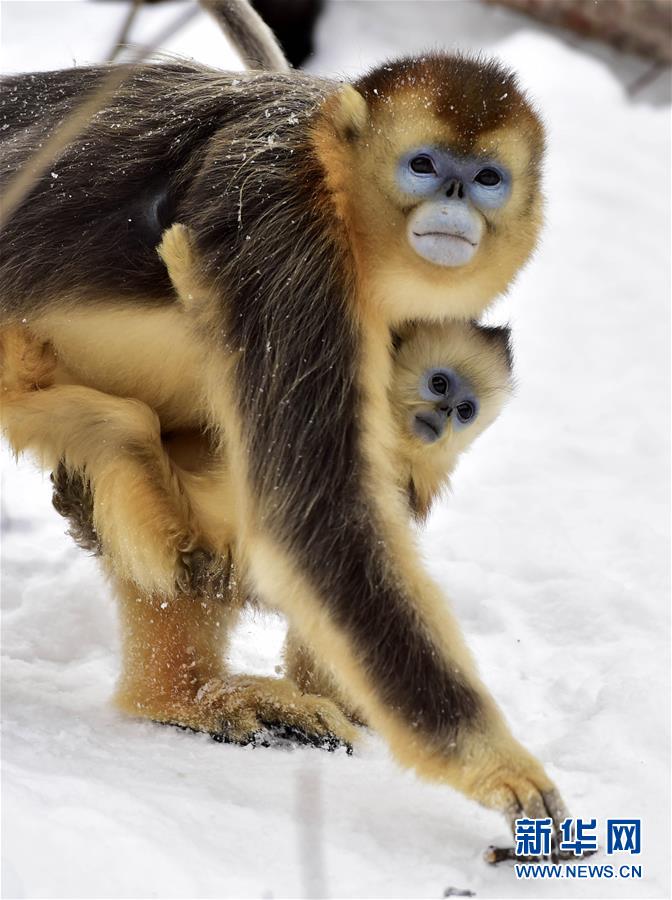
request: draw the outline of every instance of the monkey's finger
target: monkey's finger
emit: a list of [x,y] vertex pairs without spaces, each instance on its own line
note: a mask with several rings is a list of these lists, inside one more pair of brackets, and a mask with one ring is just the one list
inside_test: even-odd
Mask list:
[[562,823],[568,816],[568,811],[557,789],[553,788],[542,792],[542,796],[543,802],[547,811],[547,815],[551,817],[556,832],[560,834],[560,827]]
[[548,811],[541,794],[534,785],[530,784],[529,785],[519,786],[517,791],[519,803],[522,808],[525,817],[531,819],[543,819],[550,818]]
[[[546,815],[552,819],[553,826],[552,847],[552,857],[554,861],[561,859],[568,859],[574,855],[569,851],[560,849],[560,845],[565,837],[561,828],[562,824],[568,817],[568,811],[557,789],[553,788],[542,792],[542,796],[546,811]],[[573,841],[573,832],[565,839]]]
[[[516,789],[506,788],[505,800],[500,802],[500,806],[508,823],[515,842],[516,838],[516,823],[520,818],[533,819],[552,819],[542,793],[532,782],[516,784]],[[540,861],[548,856],[534,856],[517,854],[514,847],[498,847],[491,844],[484,853],[484,860],[490,864],[495,865],[507,860],[530,862]],[[556,849],[555,834],[553,832],[550,858],[554,860],[558,858]]]
[[[530,782],[518,786],[519,799],[526,818],[551,820],[551,834],[550,853],[541,855],[539,859],[549,859],[556,861],[565,855],[558,850],[561,836],[560,826],[562,819],[557,819],[553,813],[560,814],[564,809],[556,790],[550,789],[544,793],[534,784]],[[549,802],[545,801],[548,795]]]
[[516,827],[516,821],[524,816],[522,806],[512,791],[512,795],[510,803],[504,811],[505,818],[506,818],[512,833],[515,837]]

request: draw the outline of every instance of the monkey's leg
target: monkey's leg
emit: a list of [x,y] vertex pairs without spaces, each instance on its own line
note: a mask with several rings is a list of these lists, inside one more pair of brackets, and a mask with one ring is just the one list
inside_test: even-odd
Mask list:
[[[214,571],[204,570],[202,583],[192,569],[192,580],[199,589],[197,597],[177,594],[170,597],[141,591],[131,582],[118,579],[124,638],[124,672],[117,701],[127,712],[212,733],[227,741],[263,741],[270,733],[295,741],[330,746],[353,741],[353,729],[330,700],[301,696],[291,681],[226,674],[222,661],[227,635],[247,594],[231,562],[230,549],[225,550]],[[61,465],[54,478],[56,506],[70,521],[71,534],[83,537],[91,550],[98,544],[91,517],[92,495],[88,484],[76,473],[68,475]],[[204,513],[205,530],[214,530],[213,515],[204,502],[204,494],[216,495],[219,479],[205,475],[201,484],[196,475],[176,469],[197,511]],[[103,555],[106,567],[115,573],[115,560]],[[223,503],[231,496],[226,488],[220,498]]]
[[110,396],[90,388],[72,385],[56,385],[43,390],[5,390],[2,397],[2,428],[16,452],[31,450],[48,468],[56,468],[62,460],[69,471],[81,473],[93,486],[93,522],[103,550],[114,562],[115,571],[146,589],[171,594],[181,584],[190,584],[189,555],[196,544],[188,503],[161,444],[159,420],[155,413],[142,402]]
[[239,603],[204,598],[194,599],[183,594],[164,599],[161,595],[142,593],[134,584],[118,579],[117,584],[122,626],[123,668],[115,699],[118,706],[129,714],[209,733],[226,742],[263,743],[278,736],[331,748],[341,743],[351,744],[356,730],[329,699],[302,695],[290,680],[227,673],[223,661],[228,636],[239,612]]

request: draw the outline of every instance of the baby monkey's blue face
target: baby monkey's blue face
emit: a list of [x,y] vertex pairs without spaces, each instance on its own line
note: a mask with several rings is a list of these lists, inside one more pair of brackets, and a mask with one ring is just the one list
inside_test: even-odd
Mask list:
[[478,398],[470,383],[452,368],[429,368],[421,374],[418,392],[424,407],[413,414],[412,426],[413,432],[424,443],[433,443],[443,436],[449,424],[456,431],[466,428],[475,422],[479,408]]

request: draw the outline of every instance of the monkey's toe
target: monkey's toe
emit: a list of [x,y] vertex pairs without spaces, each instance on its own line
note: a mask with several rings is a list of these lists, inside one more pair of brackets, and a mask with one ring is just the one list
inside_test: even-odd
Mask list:
[[259,746],[277,746],[297,743],[333,750],[341,746],[351,747],[356,737],[356,729],[332,701],[321,697],[302,695],[290,680],[256,676],[237,675],[211,680],[199,690],[196,701],[202,712],[202,718],[207,727],[201,728],[224,742],[251,744]]

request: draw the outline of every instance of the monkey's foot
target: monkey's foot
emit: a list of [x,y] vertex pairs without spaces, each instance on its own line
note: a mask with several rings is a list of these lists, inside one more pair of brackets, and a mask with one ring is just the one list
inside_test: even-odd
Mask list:
[[232,584],[233,573],[230,555],[222,556],[200,548],[191,550],[181,553],[181,565],[178,572],[177,581],[178,590],[185,594],[196,598],[200,597],[212,600],[223,600],[228,598]]
[[355,726],[366,726],[364,714],[355,708],[338,685],[327,667],[319,661],[313,650],[303,643],[290,626],[283,650],[283,656],[285,663],[285,674],[299,689],[304,694],[317,696],[331,700]]
[[241,675],[208,681],[198,692],[197,701],[207,710],[210,724],[206,730],[220,741],[267,746],[286,742],[307,744],[332,750],[341,744],[350,747],[356,736],[356,730],[331,700],[301,694],[289,680]]
[[270,746],[291,743],[307,744],[332,750],[342,745],[349,749],[356,736],[356,729],[332,702],[323,698],[302,695],[289,680],[267,677],[241,675],[213,678],[202,685],[192,700],[174,703],[159,709],[146,708],[143,713],[154,720],[208,733],[218,741],[245,745]]

